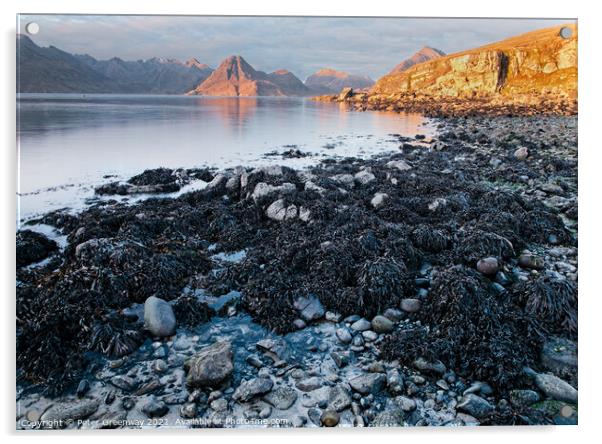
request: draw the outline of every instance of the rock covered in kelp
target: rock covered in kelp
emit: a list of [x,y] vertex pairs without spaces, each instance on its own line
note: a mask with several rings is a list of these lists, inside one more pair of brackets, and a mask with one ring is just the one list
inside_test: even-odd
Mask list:
[[56,242],[48,238],[40,233],[29,230],[19,230],[16,235],[16,263],[17,267],[22,267],[42,260],[58,250],[58,246]]

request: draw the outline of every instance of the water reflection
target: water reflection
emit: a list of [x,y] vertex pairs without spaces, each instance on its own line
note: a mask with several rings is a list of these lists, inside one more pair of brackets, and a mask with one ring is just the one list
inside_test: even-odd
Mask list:
[[292,145],[316,155],[308,158],[286,161],[298,167],[311,162],[317,162],[326,155],[363,156],[387,150],[396,150],[398,143],[388,135],[392,133],[406,134],[429,133],[431,128],[423,126],[423,117],[416,115],[402,115],[385,112],[350,112],[340,109],[338,104],[316,102],[301,98],[238,98],[183,96],[142,96],[45,94],[41,95],[21,95],[18,101],[18,141],[20,164],[20,193],[28,195],[43,190],[37,198],[21,199],[23,213],[35,209],[39,211],[50,205],[72,205],[73,193],[71,187],[47,191],[52,188],[75,184],[91,184],[106,181],[102,176],[111,174],[126,178],[145,169],[161,166],[174,167],[255,165],[270,162],[284,163],[281,158],[266,159],[263,154]]

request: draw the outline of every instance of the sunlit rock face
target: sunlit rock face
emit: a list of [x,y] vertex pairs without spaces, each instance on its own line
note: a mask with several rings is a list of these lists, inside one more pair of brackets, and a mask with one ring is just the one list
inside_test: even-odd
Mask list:
[[301,96],[309,94],[309,89],[292,73],[286,70],[279,70],[269,74],[256,70],[240,56],[230,56],[224,60],[216,70],[193,90],[188,94],[195,95],[226,96]]
[[417,64],[426,62],[446,55],[444,52],[438,49],[425,46],[418,51],[409,58],[404,60],[393,68],[389,74],[390,75],[406,71],[413,66]]
[[[529,95],[552,94],[576,98],[577,88],[577,25],[569,24],[524,34],[478,48],[438,58],[412,66],[404,72],[387,75],[377,81],[372,90],[372,95],[411,94],[421,94],[437,97],[497,96],[508,98],[521,95],[523,100],[528,100]],[[572,32],[570,38],[565,38],[560,35],[561,28],[569,28]]]

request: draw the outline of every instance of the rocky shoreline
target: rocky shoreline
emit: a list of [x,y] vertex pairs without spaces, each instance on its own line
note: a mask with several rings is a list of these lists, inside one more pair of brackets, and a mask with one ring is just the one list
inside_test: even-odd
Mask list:
[[[174,198],[152,198],[130,205],[106,198],[77,215],[62,210],[28,222],[17,236],[17,428],[412,426],[429,425],[568,424],[577,423],[577,118],[558,117],[475,117],[439,119],[437,138],[393,136],[399,140],[400,153],[369,159],[331,159],[301,171],[276,166],[253,169],[241,167],[228,170],[150,170],[122,183],[105,184],[96,191],[104,195],[173,191],[196,179],[207,185]],[[49,226],[67,241],[56,242],[34,230]]]
[[355,111],[366,111],[370,110],[415,113],[420,113],[428,117],[447,118],[451,117],[508,116],[576,116],[578,112],[578,98],[556,92],[548,93],[506,95],[484,93],[467,96],[436,96],[414,92],[406,93],[383,94],[360,90],[356,91],[351,88],[345,88],[338,94],[313,97],[314,101],[343,103]]

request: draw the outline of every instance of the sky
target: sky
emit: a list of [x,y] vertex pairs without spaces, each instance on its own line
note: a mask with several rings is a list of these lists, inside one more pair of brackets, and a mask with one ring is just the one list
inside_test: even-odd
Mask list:
[[159,16],[20,15],[18,32],[25,32],[25,25],[35,21],[39,26],[39,33],[29,36],[40,46],[53,45],[70,53],[87,54],[99,59],[119,57],[125,60],[133,60],[163,57],[185,60],[194,57],[214,68],[228,55],[241,55],[256,69],[268,72],[283,68],[291,71],[303,80],[315,71],[327,67],[355,74],[370,75],[374,80],[385,74],[401,61],[409,57],[423,46],[429,46],[451,53],[479,46],[529,31],[569,22],[571,20],[535,19],[478,19],[287,17]]

